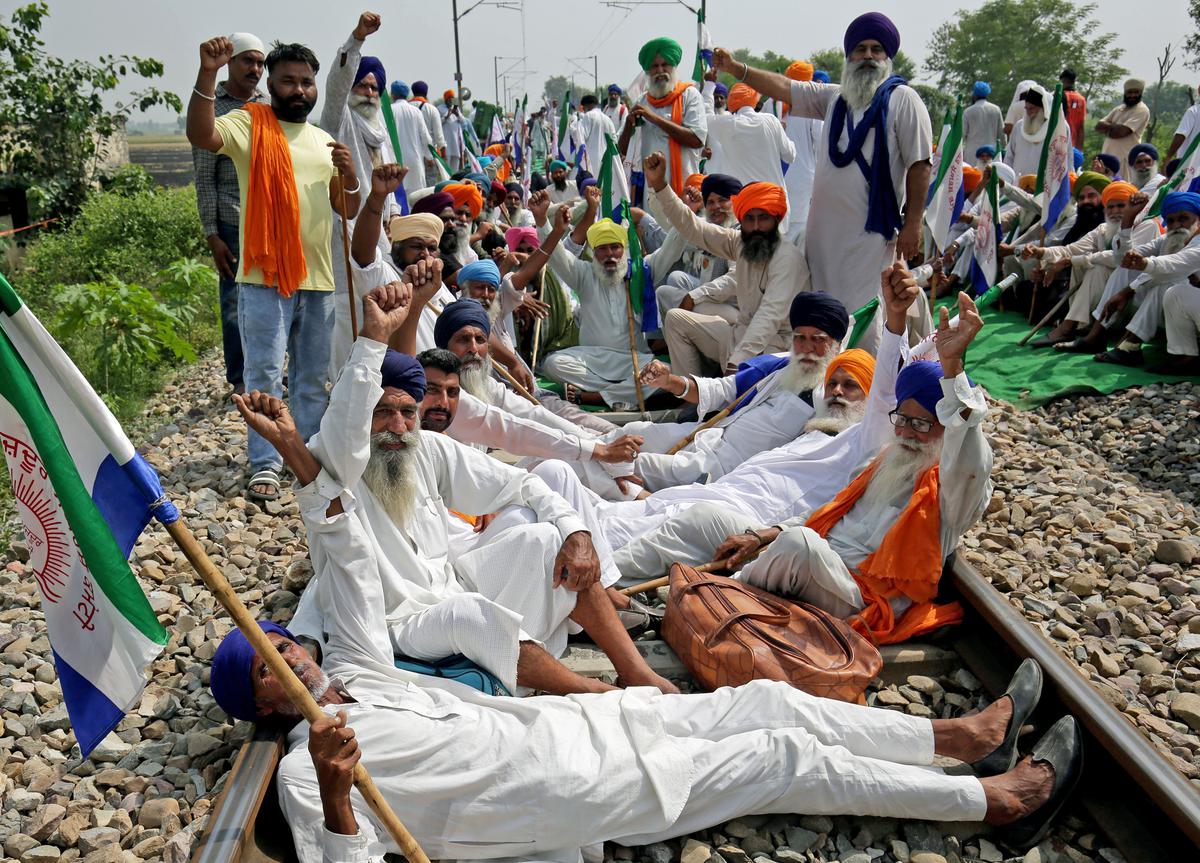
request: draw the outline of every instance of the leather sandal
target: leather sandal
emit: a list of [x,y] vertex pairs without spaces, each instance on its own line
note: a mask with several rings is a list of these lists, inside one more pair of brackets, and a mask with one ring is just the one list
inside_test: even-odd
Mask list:
[[1094,353],[1096,349],[1097,345],[1084,338],[1076,338],[1068,341],[1058,343],[1054,345],[1054,349],[1070,353]]
[[1060,718],[1035,745],[1031,753],[1032,762],[1040,761],[1050,765],[1054,774],[1052,789],[1048,800],[1038,809],[997,831],[997,838],[1015,850],[1025,851],[1041,842],[1079,780],[1083,765],[1083,748],[1082,735],[1077,721],[1070,715]]
[[1003,740],[999,746],[985,757],[971,764],[977,776],[990,776],[1002,774],[1012,769],[1018,758],[1017,742],[1021,729],[1032,713],[1038,702],[1042,690],[1043,676],[1040,666],[1033,658],[1027,658],[1019,665],[1002,697],[1008,697],[1012,703],[1012,714]]

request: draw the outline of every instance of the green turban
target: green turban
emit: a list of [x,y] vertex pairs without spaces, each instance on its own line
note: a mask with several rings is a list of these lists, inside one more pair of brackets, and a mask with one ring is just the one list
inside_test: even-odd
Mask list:
[[549,169],[552,171],[560,168],[566,170],[569,168],[568,164],[564,161],[559,159],[555,159],[550,162]]
[[656,56],[660,55],[672,66],[677,66],[682,59],[683,51],[681,45],[676,41],[667,37],[659,37],[648,42],[640,49],[638,56],[639,63],[644,71],[648,71]]
[[1091,171],[1085,171],[1077,176],[1072,192],[1077,197],[1083,189],[1090,186],[1098,192],[1102,192],[1111,181],[1108,177],[1100,173]]

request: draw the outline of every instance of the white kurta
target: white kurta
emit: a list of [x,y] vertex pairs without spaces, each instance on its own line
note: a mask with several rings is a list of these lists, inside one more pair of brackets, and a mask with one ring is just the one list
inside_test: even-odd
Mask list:
[[615,145],[616,137],[616,130],[612,121],[597,107],[581,114],[578,125],[580,137],[586,148],[586,160],[583,166],[595,176],[599,177],[603,156],[606,148],[605,133],[613,138]]
[[[665,156],[668,181],[672,175],[672,156],[669,136],[657,126],[647,121],[638,128],[640,140],[640,157],[636,159],[635,169],[640,170],[645,158],[655,152],[661,152]],[[694,133],[702,143],[706,140],[708,116],[705,111],[702,94],[693,86],[685,90],[680,98],[683,100],[680,124]],[[690,174],[698,172],[701,148],[692,148],[680,145],[682,168],[681,177],[684,181]],[[645,109],[670,121],[673,107],[654,108],[644,96],[640,103]]]
[[392,103],[392,110],[404,164],[408,169],[403,185],[406,192],[410,194],[419,190],[427,185],[433,185],[425,177],[425,163],[430,157],[428,148],[433,142],[427,125],[419,109],[407,100],[398,100]]
[[428,129],[433,146],[439,150],[446,146],[446,142],[441,115],[436,106],[427,101],[415,102],[419,109]]
[[789,225],[787,236],[794,244],[799,241],[806,230],[817,158],[817,150],[823,127],[823,120],[791,116],[786,118],[785,132],[792,143],[796,154],[785,176],[785,182],[789,203]]
[[[1190,275],[1200,273],[1200,235],[1193,237],[1183,250],[1169,255],[1163,253],[1167,235],[1162,235],[1132,250],[1148,259],[1144,271],[1121,270],[1129,275],[1128,287],[1133,291],[1132,305],[1135,310],[1125,329],[1144,342],[1151,341],[1164,324],[1163,298],[1167,289],[1175,284],[1186,283]],[[1112,277],[1092,316],[1098,320],[1109,299],[1123,287]],[[1127,240],[1126,232],[1122,231],[1121,241]]]
[[1018,178],[1028,174],[1037,174],[1044,142],[1044,137],[1047,132],[1047,123],[1044,117],[1036,133],[1027,134],[1025,130],[1027,119],[1024,117],[1014,125],[1009,139],[1004,161],[1012,167]]
[[[757,181],[771,182],[786,189],[782,163],[791,164],[796,156],[796,149],[779,120],[771,114],[759,112],[746,105],[736,112],[708,117],[708,143],[713,149],[713,157],[706,164],[706,174],[722,173],[734,176],[745,185]],[[780,224],[780,231],[786,234],[793,205],[789,199],[787,214]]]
[[977,165],[976,153],[979,148],[986,145],[997,146],[998,141],[1002,143],[1004,139],[1004,120],[1000,107],[984,99],[975,101],[963,110],[963,142],[962,147],[964,164]]
[[610,106],[606,102],[602,110],[606,117],[610,120],[613,125],[614,129],[618,132],[622,129],[626,121],[628,114],[628,109],[623,102],[618,102],[617,106]]

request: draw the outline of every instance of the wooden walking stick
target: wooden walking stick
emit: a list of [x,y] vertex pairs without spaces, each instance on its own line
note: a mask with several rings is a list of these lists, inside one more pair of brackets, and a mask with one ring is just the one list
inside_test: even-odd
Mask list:
[[727,417],[747,400],[750,395],[758,390],[756,386],[752,386],[729,403],[713,417],[701,424],[667,451],[667,455],[674,455],[691,443],[699,433],[713,427]]
[[[620,591],[623,595],[630,596],[640,593],[651,591],[669,584],[669,575],[667,575],[631,586]],[[694,567],[694,570],[699,573],[709,573],[725,569],[725,561],[714,561]],[[763,549],[759,548],[747,561],[752,560],[760,554]]]
[[352,331],[351,338],[352,344],[357,338],[358,333],[357,312],[357,307],[350,256],[350,238],[349,234],[345,185],[345,175],[339,171],[339,187],[341,208],[342,214],[340,219],[343,244],[343,254],[346,280],[350,310],[350,318]]
[[[535,321],[532,343],[530,366],[531,370],[535,370],[539,346],[542,318],[538,317]],[[544,304],[545,280],[545,271],[538,273],[539,278],[538,301]]]
[[646,409],[645,405],[644,394],[640,377],[636,339],[636,327],[632,304],[632,298],[626,284],[625,293],[627,312],[627,321],[634,383],[639,411],[644,413]]
[[1018,346],[1024,346],[1041,328],[1047,324],[1060,309],[1072,299],[1079,286],[1076,286],[1076,288],[1070,291],[1060,299],[1052,309],[1018,342]]
[[[312,723],[325,715],[305,686],[297,677],[237,596],[222,573],[218,570],[181,518],[164,526],[217,600],[227,611],[234,622],[283,688],[287,696],[306,721]],[[387,803],[360,761],[354,768],[354,783],[375,815],[386,828],[410,863],[429,863],[429,859]]]

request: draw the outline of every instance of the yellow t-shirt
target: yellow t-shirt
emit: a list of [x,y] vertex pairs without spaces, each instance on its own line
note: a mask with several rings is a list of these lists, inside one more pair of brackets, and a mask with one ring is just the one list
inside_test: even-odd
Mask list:
[[[318,127],[308,123],[279,122],[289,144],[300,209],[300,239],[307,267],[307,276],[299,286],[301,290],[332,291],[334,286],[331,258],[332,211],[329,199],[329,184],[335,173],[328,144],[335,139]],[[239,182],[241,211],[245,215],[251,147],[251,117],[249,111],[238,109],[216,118],[215,127],[224,142],[218,153],[229,157],[234,164]],[[247,273],[239,272],[237,281],[261,285],[266,283],[261,270],[256,268]],[[243,226],[239,225],[239,247],[244,248]]]

